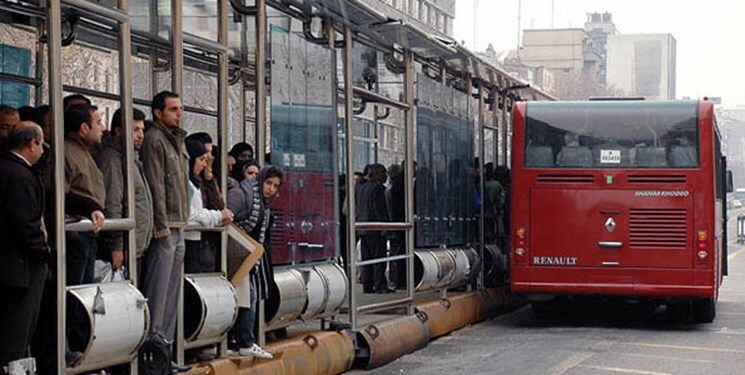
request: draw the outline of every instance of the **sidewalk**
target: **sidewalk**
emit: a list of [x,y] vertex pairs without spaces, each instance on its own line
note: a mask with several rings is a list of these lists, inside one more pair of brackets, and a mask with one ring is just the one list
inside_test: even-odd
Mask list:
[[188,374],[192,375],[255,374],[338,374],[354,369],[371,369],[388,363],[404,355],[422,348],[431,340],[516,307],[520,302],[516,300],[503,289],[489,289],[482,291],[451,293],[443,300],[435,294],[429,295],[427,299],[416,303],[416,313],[410,316],[402,315],[362,315],[359,330],[324,331],[308,328],[309,324],[288,331],[288,338],[267,344],[268,350],[274,354],[274,358],[267,360],[237,357],[225,358],[198,364]]

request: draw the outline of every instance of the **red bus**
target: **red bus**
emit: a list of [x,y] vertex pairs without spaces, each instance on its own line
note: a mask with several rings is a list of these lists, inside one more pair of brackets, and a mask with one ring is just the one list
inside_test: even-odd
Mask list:
[[514,129],[512,143],[511,228],[510,274],[512,292],[527,295],[538,311],[546,300],[580,295],[617,296],[690,305],[694,321],[711,322],[715,316],[719,288],[726,273],[726,163],[720,147],[721,136],[717,126],[712,103],[705,101],[669,101],[618,100],[574,102],[518,102],[513,111]]

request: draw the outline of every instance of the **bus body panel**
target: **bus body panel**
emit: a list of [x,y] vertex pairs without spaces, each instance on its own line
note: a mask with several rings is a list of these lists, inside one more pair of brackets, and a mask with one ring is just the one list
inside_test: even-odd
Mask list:
[[693,218],[692,206],[693,194],[657,199],[652,207],[646,205],[645,198],[638,196],[646,190],[620,189],[600,189],[532,188],[530,194],[530,228],[546,227],[551,230],[532,230],[528,232],[530,236],[530,264],[535,266],[548,265],[561,261],[567,266],[650,267],[691,268],[694,260],[690,250],[693,239],[690,235]]
[[[525,166],[526,132],[525,125],[531,103],[517,102],[513,110],[512,181],[510,203],[512,244],[510,253],[511,281],[512,290],[517,293],[566,295],[581,294],[671,298],[717,298],[722,278],[724,220],[721,201],[717,195],[717,142],[712,103],[704,101],[698,103],[698,168],[549,168]],[[613,218],[613,231],[607,229],[608,218]],[[522,230],[525,238],[520,243],[515,237]],[[514,251],[522,246],[524,252],[521,257]],[[702,250],[708,255],[704,258],[697,257]],[[613,246],[598,246],[602,242]]]

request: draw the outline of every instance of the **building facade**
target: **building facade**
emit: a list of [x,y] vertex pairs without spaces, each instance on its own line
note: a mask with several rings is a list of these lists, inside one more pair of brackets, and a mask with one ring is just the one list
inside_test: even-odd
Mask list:
[[607,83],[612,85],[632,96],[644,97],[648,99],[667,100],[676,99],[676,41],[672,34],[629,34],[627,35],[608,35]]
[[598,68],[598,82],[603,85],[606,84],[607,70],[607,40],[609,35],[615,35],[617,31],[612,19],[612,14],[608,12],[602,13],[587,13],[587,21],[585,24],[585,30],[592,40],[595,47],[600,57]]
[[424,30],[429,30],[436,34],[452,38],[453,34],[453,23],[455,16],[455,0],[362,0],[362,2],[394,19],[400,19],[406,22],[414,25]]
[[526,66],[535,68],[542,67],[546,69],[571,75],[577,75],[590,80],[597,80],[599,69],[600,57],[589,34],[584,29],[574,28],[566,29],[543,29],[523,30],[523,45],[518,54],[518,60]]

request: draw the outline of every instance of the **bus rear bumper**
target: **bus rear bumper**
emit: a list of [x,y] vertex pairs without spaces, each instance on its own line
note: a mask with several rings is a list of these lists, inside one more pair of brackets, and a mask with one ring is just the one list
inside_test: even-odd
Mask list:
[[524,294],[577,294],[610,295],[636,297],[651,297],[674,298],[678,297],[711,298],[716,295],[715,278],[712,270],[620,268],[615,269],[582,267],[572,268],[534,267],[513,267],[511,274],[511,284],[512,292]]

